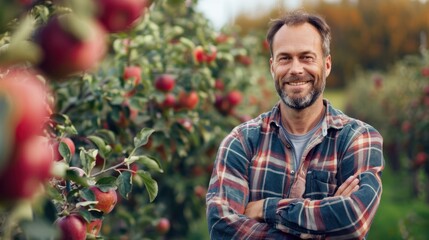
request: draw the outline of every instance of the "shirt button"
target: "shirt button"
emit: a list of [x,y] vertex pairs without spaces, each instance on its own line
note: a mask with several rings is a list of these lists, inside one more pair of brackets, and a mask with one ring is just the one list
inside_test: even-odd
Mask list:
[[290,173],[292,174],[295,174],[295,171],[293,170],[292,169]]

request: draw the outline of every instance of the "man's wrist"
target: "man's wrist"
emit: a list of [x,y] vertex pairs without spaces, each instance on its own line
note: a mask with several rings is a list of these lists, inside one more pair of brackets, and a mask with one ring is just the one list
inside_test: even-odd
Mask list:
[[271,225],[275,225],[276,221],[276,215],[278,202],[282,199],[280,198],[269,198],[265,199],[263,207],[263,221]]

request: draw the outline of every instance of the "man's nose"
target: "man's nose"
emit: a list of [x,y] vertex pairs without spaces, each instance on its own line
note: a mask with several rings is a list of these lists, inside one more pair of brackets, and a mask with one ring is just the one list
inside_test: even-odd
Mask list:
[[300,59],[293,59],[291,63],[290,74],[293,75],[298,75],[303,74],[304,71],[302,63],[298,60]]

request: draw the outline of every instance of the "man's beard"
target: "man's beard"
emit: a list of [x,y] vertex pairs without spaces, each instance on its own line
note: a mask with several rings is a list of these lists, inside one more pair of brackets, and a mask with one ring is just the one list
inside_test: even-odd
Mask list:
[[[326,82],[324,80],[320,88],[317,88],[314,84],[315,83],[314,78],[310,76],[306,76],[302,77],[293,76],[286,79],[282,82],[293,82],[306,81],[311,80],[312,85],[313,84],[313,88],[310,92],[310,93],[303,97],[299,97],[295,98],[288,96],[286,92],[280,87],[279,81],[275,80],[275,85],[277,92],[279,95],[282,101],[289,107],[296,110],[301,110],[306,108],[312,105],[318,98],[322,93],[324,91],[325,85]],[[322,79],[326,75],[323,71]]]

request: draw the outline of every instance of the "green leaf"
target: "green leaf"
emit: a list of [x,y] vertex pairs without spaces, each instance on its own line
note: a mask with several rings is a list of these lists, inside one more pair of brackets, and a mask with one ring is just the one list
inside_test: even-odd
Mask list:
[[68,162],[72,161],[71,160],[72,154],[71,156],[71,151],[69,147],[66,143],[62,142],[61,141],[58,147],[60,149],[58,149],[61,156]]
[[124,198],[128,199],[128,194],[131,192],[132,188],[132,184],[131,173],[128,171],[123,171],[117,179],[117,184],[119,192]]
[[137,135],[134,139],[134,147],[137,148],[138,148],[146,144],[147,144],[148,141],[150,136],[155,131],[154,129],[144,128],[137,134]]
[[78,183],[77,184],[85,187],[89,186],[89,184],[86,177],[81,177],[77,171],[73,169],[68,169],[66,170],[65,179],[68,180],[72,181],[76,183]]
[[99,153],[103,159],[106,159],[111,151],[112,150],[110,146],[108,145],[106,145],[105,141],[101,138],[97,136],[91,135],[93,136],[88,136],[88,139],[92,141],[97,147],[100,151]]
[[79,215],[83,217],[85,220],[86,221],[89,223],[92,219],[91,213],[90,213],[88,209],[84,208],[80,208],[79,211]]
[[90,206],[98,203],[98,201],[81,201],[83,202],[79,202],[76,204],[76,208]]
[[110,176],[108,177],[104,177],[97,180],[96,185],[102,192],[108,192],[110,189],[115,188],[116,188],[116,177]]
[[33,221],[23,221],[21,225],[20,226],[24,234],[26,239],[56,239],[58,234],[56,227],[50,223],[44,220],[41,219],[37,219]]
[[158,185],[157,183],[148,172],[142,171],[138,171],[137,173],[143,180],[143,182],[149,195],[150,202],[152,202],[156,197],[158,193]]
[[7,163],[9,159],[8,158],[10,150],[11,152],[11,148],[10,146],[12,141],[11,136],[12,136],[11,131],[12,127],[11,127],[9,122],[10,116],[10,112],[12,107],[11,105],[12,103],[8,100],[7,96],[4,96],[2,92],[0,95],[0,150],[0,172],[2,169]]
[[80,158],[83,168],[86,173],[90,173],[94,167],[96,163],[96,157],[98,153],[98,150],[94,149],[91,149],[87,151],[83,148],[79,148],[81,149],[80,154]]
[[51,120],[58,124],[62,125],[66,124],[68,119],[65,115],[57,113],[53,113],[50,117]]
[[[67,193],[67,202],[72,202],[77,201],[80,195],[80,190],[76,189],[75,189],[71,190],[71,191]],[[94,198],[95,200],[95,195]]]
[[57,219],[58,215],[58,212],[56,207],[53,201],[49,199],[47,199],[43,204],[43,214],[45,218],[51,222],[53,222]]
[[130,162],[130,164],[133,162],[138,162],[147,167],[148,169],[156,171],[162,173],[163,171],[163,170],[159,161],[156,159],[152,157],[144,155],[140,155],[142,156],[134,156],[129,159],[133,160],[135,161]]
[[95,201],[96,199],[94,192],[88,188],[85,188],[81,190],[80,189],[79,194],[80,196],[87,201]]
[[114,143],[116,140],[115,135],[112,131],[105,129],[99,129],[101,130],[97,130],[96,135],[100,136],[101,138],[106,139],[108,143]]

